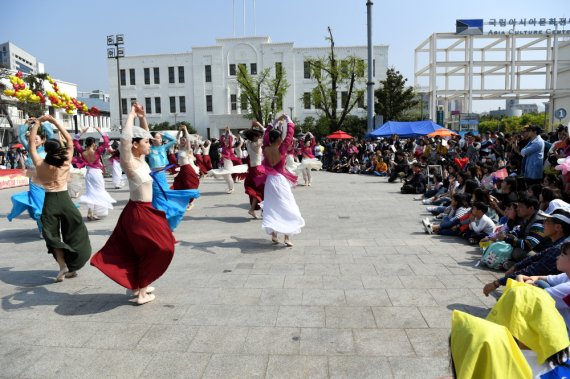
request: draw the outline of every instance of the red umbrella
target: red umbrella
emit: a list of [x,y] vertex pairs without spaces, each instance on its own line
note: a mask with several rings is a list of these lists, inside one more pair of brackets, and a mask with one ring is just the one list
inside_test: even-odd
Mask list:
[[23,148],[23,145],[21,143],[17,143],[17,144],[12,145],[12,148],[18,149],[19,148]]
[[353,137],[345,132],[341,130],[339,130],[325,137],[328,139],[352,139]]

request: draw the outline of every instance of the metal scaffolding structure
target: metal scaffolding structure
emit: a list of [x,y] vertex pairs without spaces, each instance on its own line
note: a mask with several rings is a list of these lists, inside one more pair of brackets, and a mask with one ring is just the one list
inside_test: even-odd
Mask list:
[[544,101],[570,94],[570,83],[559,83],[557,76],[561,67],[565,68],[570,67],[570,60],[561,60],[559,56],[559,44],[568,39],[568,35],[550,34],[536,34],[460,35],[449,33],[434,33],[415,49],[415,88],[427,88],[429,96],[429,114],[431,119],[435,121],[437,105],[443,103],[445,115],[449,114],[448,107],[450,101],[459,99],[462,103],[462,112],[472,113],[474,100],[535,99]]

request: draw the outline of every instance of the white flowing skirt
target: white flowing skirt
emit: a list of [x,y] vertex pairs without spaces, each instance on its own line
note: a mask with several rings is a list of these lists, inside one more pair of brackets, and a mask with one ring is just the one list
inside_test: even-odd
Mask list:
[[87,205],[89,209],[93,210],[95,216],[102,217],[108,215],[108,210],[113,208],[112,204],[116,202],[108,193],[105,189],[105,185],[102,170],[95,168],[87,167],[87,172],[85,177],[86,181],[86,191],[85,195],[81,196],[79,202]]
[[315,158],[307,158],[303,157],[301,163],[297,169],[298,171],[302,171],[306,169],[310,170],[314,169],[317,170],[321,170],[322,168],[322,162]]
[[296,162],[293,156],[289,154],[287,154],[286,158],[285,167],[288,171],[294,174],[295,174],[295,171],[299,168],[300,164],[299,162]]
[[79,198],[80,194],[84,190],[85,184],[86,168],[76,169],[78,168],[70,167],[70,178],[68,182],[68,191],[72,199]]
[[208,176],[213,176],[218,179],[225,179],[226,175],[247,173],[248,169],[248,165],[246,164],[238,165],[234,166],[232,161],[228,159],[223,160],[224,167],[219,169],[213,169],[208,172]]
[[115,188],[121,188],[124,186],[126,179],[126,175],[123,174],[120,162],[113,158],[112,163],[112,182]]
[[305,222],[301,214],[292,192],[290,183],[284,176],[280,175],[268,175],[266,180],[264,194],[262,228],[267,234],[276,233],[280,233],[288,235],[292,235],[301,233],[301,228],[305,226]]

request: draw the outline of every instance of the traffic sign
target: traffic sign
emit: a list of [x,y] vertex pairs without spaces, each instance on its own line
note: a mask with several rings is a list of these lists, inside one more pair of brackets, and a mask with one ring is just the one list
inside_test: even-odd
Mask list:
[[567,114],[566,110],[563,108],[558,108],[555,112],[554,114],[556,118],[560,120],[565,118]]

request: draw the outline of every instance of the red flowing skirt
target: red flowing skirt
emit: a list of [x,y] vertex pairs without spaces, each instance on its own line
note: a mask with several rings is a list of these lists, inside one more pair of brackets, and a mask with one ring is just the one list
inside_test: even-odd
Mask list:
[[201,175],[204,175],[209,171],[205,164],[203,157],[201,154],[195,154],[196,161],[196,165],[198,166]]
[[129,201],[125,207],[112,234],[102,249],[91,258],[91,265],[96,267],[107,276],[120,285],[132,290],[146,287],[162,276],[173,259],[175,239],[170,229],[164,212],[154,209],[150,203]]
[[[250,205],[252,204],[254,199],[258,199],[258,204],[262,202],[264,193],[265,180],[261,178],[265,176],[265,172],[264,167],[260,165],[255,167],[249,167],[244,183],[245,192],[249,197],[250,201]],[[257,204],[256,210],[260,209]]]
[[207,170],[206,172],[213,169],[211,158],[209,155],[202,155],[202,158],[205,166]]
[[187,165],[180,166],[180,170],[177,176],[175,177],[172,188],[175,190],[196,189],[198,188],[200,183],[198,174],[196,173],[194,169],[190,164],[185,164]]

